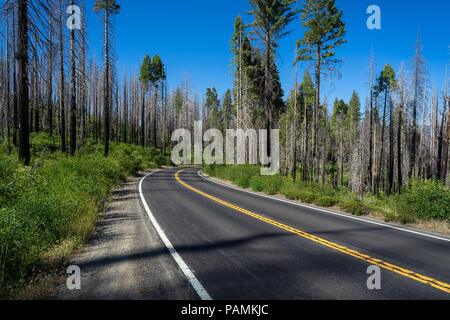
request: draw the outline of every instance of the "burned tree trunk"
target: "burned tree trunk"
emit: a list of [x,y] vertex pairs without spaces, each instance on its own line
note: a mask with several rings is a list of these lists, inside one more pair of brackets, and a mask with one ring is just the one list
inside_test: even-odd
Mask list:
[[16,56],[18,64],[18,69],[19,109],[19,158],[26,165],[30,165],[29,124],[29,111],[28,62],[28,0],[18,0],[17,4],[18,16],[18,46]]

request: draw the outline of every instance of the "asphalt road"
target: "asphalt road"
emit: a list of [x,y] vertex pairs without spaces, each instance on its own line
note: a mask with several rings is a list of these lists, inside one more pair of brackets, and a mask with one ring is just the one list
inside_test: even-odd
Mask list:
[[[250,300],[281,299],[350,299],[354,300],[403,299],[450,299],[450,241],[397,229],[365,220],[358,220],[315,209],[278,201],[211,182],[198,174],[200,168],[190,168],[178,173],[179,181],[175,176],[180,169],[162,170],[144,178],[141,186],[142,194],[154,219],[195,279],[212,299]],[[366,272],[371,265],[381,266],[381,290],[369,290],[366,283],[370,275]],[[149,224],[155,223],[148,219]]]

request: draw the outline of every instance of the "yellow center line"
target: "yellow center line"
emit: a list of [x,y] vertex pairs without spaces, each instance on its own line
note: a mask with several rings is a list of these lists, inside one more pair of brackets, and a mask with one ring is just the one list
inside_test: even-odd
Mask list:
[[242,208],[205,193],[189,185],[180,179],[179,174],[188,169],[184,169],[177,172],[175,175],[176,180],[185,187],[201,195],[225,206],[272,225],[284,230],[315,242],[332,249],[351,256],[358,259],[391,271],[411,279],[431,286],[445,292],[450,293],[450,284],[445,283],[404,268],[399,267],[379,259],[376,259],[369,256],[321,238],[307,233],[295,228],[286,225],[276,221],[262,216]]

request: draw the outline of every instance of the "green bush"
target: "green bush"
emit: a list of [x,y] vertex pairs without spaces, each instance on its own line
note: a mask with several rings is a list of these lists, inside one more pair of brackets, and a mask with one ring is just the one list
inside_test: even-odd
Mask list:
[[258,192],[262,192],[264,188],[264,184],[263,180],[261,176],[254,176],[250,179],[249,184],[252,190]]
[[160,154],[156,156],[155,155],[154,159],[153,159],[157,166],[160,167],[169,165],[169,162],[167,158]]
[[204,172],[210,175],[224,180],[228,180],[244,188],[250,187],[250,180],[254,177],[259,175],[259,167],[250,165],[229,166],[213,165],[206,165],[202,168]]
[[327,196],[323,196],[316,199],[315,202],[318,206],[325,207],[331,207],[335,206],[338,201],[336,198]]
[[441,185],[439,182],[427,180],[423,181],[417,180],[412,180],[410,186],[401,194],[396,196],[391,200],[392,206],[399,216],[402,222],[406,223],[415,221],[417,219],[422,219],[426,220],[433,219],[444,221],[450,221],[450,190],[446,187]]
[[371,212],[369,206],[358,200],[350,200],[352,201],[348,201],[342,202],[340,203],[340,207],[350,214],[357,216],[361,216],[366,215]]
[[304,203],[310,204],[314,203],[317,197],[317,196],[310,192],[305,191],[301,191],[299,195],[299,200],[303,202]]
[[243,188],[248,188],[250,185],[250,178],[246,175],[242,175],[244,176],[240,176],[237,181],[238,186],[242,187]]
[[301,191],[297,190],[294,190],[287,192],[285,195],[287,199],[294,200],[300,200],[301,195]]
[[262,177],[263,183],[263,191],[268,194],[273,195],[279,193],[283,182],[283,178],[278,175],[274,175],[276,176],[266,176]]

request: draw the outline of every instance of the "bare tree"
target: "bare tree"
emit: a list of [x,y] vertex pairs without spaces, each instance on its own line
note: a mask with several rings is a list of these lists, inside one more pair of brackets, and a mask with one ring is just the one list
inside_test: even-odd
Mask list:
[[416,161],[417,145],[417,109],[419,101],[420,96],[419,95],[421,85],[423,81],[423,77],[425,72],[424,61],[421,55],[421,48],[419,40],[419,31],[417,34],[416,51],[414,59],[414,73],[413,77],[414,87],[413,107],[412,122],[412,136],[411,159],[411,168],[409,173],[409,177],[417,175],[417,165]]
[[103,20],[104,24],[104,75],[103,79],[104,83],[103,93],[104,91],[103,111],[104,125],[103,136],[105,149],[104,152],[105,158],[109,153],[110,131],[111,101],[111,90],[112,66],[113,61],[111,52],[112,48],[110,40],[113,31],[112,26],[111,16],[119,14],[120,7],[115,0],[97,0],[95,4],[95,12],[99,13],[103,12],[104,14]]
[[[298,119],[297,112],[297,108],[298,108],[297,104],[298,84],[297,80],[298,72],[298,62],[296,58],[295,59],[295,75],[294,98],[293,115],[292,130],[292,134],[291,136],[293,140],[292,143],[292,155],[293,159],[292,168],[292,176],[294,183],[296,179],[297,167],[297,135],[298,137],[297,128],[297,123]],[[298,53],[298,45],[296,45],[295,53],[295,57],[297,57]]]
[[443,184],[445,184],[448,176],[448,166],[449,150],[450,128],[450,109],[448,91],[448,70],[446,67],[446,77],[444,95],[444,112],[443,117],[445,117],[445,109],[446,107],[448,111],[447,118],[447,131],[443,144],[442,166],[441,175],[441,180]]

